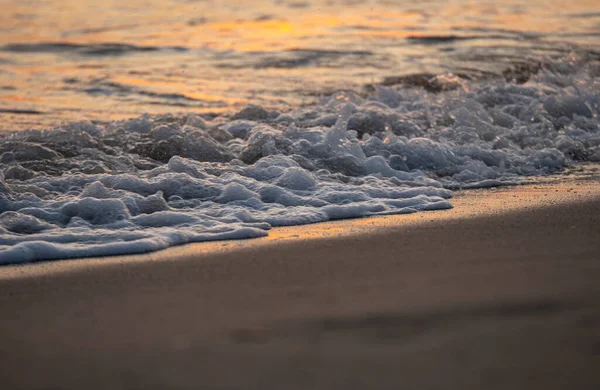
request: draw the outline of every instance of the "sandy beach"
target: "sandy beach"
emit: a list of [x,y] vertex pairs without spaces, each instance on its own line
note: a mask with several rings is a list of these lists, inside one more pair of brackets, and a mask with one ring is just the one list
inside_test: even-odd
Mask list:
[[401,389],[483,389],[593,389],[600,384],[600,180],[596,172],[584,178],[563,177],[544,184],[457,192],[452,210],[274,229],[268,238],[188,245],[146,255],[54,262],[0,268],[0,357],[0,384],[1,388],[68,389]]
[[0,45],[0,389],[67,390],[225,390],[600,389],[600,1],[344,0],[67,0],[13,1],[2,1]]

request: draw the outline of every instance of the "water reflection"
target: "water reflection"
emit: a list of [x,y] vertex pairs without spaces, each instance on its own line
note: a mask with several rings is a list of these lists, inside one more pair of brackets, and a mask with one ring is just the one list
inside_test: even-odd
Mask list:
[[131,1],[30,0],[3,4],[0,40],[0,107],[4,112],[0,129],[55,126],[61,123],[87,119],[106,121],[144,113],[203,111],[208,112],[231,111],[250,101],[281,109],[308,103],[335,89],[361,89],[364,84],[382,81],[385,77],[415,73],[474,70],[499,74],[511,62],[567,53],[576,46],[597,49],[600,30],[600,7],[596,0],[558,1],[520,1],[484,2],[467,0],[415,2],[401,1],[249,1],[137,0]]

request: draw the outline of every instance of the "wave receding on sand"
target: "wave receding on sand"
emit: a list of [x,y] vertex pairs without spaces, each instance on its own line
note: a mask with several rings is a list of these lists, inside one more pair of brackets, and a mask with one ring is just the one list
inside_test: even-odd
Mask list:
[[414,88],[377,86],[369,97],[340,91],[320,104],[283,113],[252,105],[231,116],[148,116],[101,125],[83,122],[43,131],[29,130],[5,135],[0,146],[0,212],[0,263],[20,263],[42,260],[148,252],[188,242],[265,236],[271,226],[295,225],[374,215],[411,213],[417,211],[450,208],[451,189],[518,184],[527,176],[550,174],[579,161],[600,161],[600,70],[597,63],[574,55],[546,64],[523,85],[498,80],[468,81],[447,73],[430,80],[438,87],[436,93]]

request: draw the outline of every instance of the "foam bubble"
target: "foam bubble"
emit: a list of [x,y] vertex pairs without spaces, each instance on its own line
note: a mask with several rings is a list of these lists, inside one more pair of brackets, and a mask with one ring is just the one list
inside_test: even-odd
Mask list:
[[370,97],[342,91],[316,105],[281,114],[253,104],[231,117],[171,116],[145,116],[102,126],[84,122],[44,131],[30,130],[4,136],[0,144],[0,264],[43,260],[147,252],[189,242],[265,236],[271,226],[294,225],[374,215],[399,214],[450,207],[451,189],[484,187],[520,183],[524,176],[550,174],[578,161],[600,161],[600,80],[586,61],[571,57],[546,67],[522,86],[501,81],[467,82],[445,74],[437,78],[439,94],[424,90],[377,86]]

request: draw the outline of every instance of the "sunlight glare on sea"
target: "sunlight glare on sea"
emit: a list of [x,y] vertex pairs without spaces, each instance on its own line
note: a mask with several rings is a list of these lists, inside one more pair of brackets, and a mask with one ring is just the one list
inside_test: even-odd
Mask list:
[[127,1],[55,0],[6,1],[2,2],[0,45],[0,130],[52,127],[79,120],[108,121],[147,113],[205,112],[209,113],[232,112],[250,102],[278,109],[288,109],[315,102],[319,97],[340,89],[360,90],[365,84],[378,83],[388,77],[420,73],[465,72],[478,76],[499,73],[510,64],[568,53],[575,46],[599,50],[600,6],[596,0],[557,1],[476,1],[466,0],[432,1],[346,0],[342,1],[138,0]]

